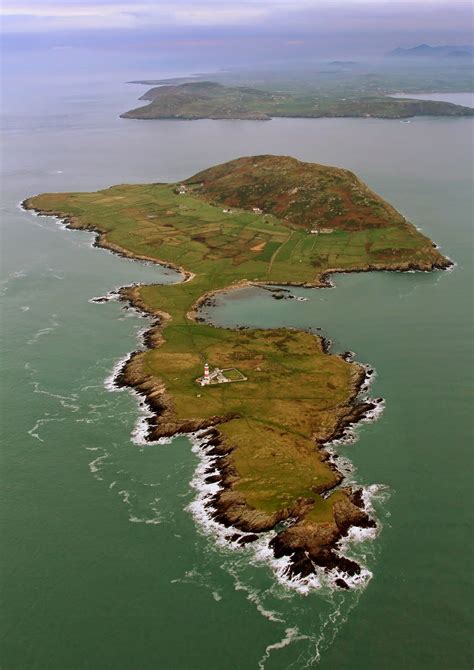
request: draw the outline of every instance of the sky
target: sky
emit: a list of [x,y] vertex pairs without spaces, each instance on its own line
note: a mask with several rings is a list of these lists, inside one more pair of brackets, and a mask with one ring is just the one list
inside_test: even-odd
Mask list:
[[410,47],[421,43],[438,44],[471,44],[473,40],[473,4],[469,0],[136,0],[0,0],[0,25],[6,50],[24,49],[93,48],[109,54],[115,51],[123,57],[126,51],[131,59],[146,60],[145,53],[151,53],[165,61],[194,61],[196,67],[205,67],[216,62],[222,67],[248,62],[295,61],[316,58],[356,57],[381,55],[397,46]]
[[472,25],[472,3],[464,0],[174,0],[58,0],[4,0],[0,5],[3,31],[11,33],[95,30],[106,31],[115,30],[170,29],[193,29],[198,33],[206,28],[232,27],[237,30],[242,27],[259,28],[264,31],[277,28],[298,31],[304,34],[324,27],[335,33],[359,28],[363,32],[380,29],[415,31],[438,35],[458,33],[466,35]]

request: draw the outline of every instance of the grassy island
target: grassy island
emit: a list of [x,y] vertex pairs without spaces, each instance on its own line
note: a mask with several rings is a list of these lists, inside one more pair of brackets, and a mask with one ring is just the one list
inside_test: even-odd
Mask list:
[[[288,519],[286,529],[277,532],[272,542],[276,556],[291,556],[291,574],[308,575],[318,566],[335,567],[350,574],[359,571],[359,566],[337,554],[337,543],[351,525],[374,525],[363,508],[360,492],[341,487],[342,478],[324,445],[362,417],[372,406],[357,397],[366,374],[363,366],[327,352],[322,339],[308,332],[282,328],[271,330],[217,328],[201,322],[197,307],[218,291],[246,283],[325,286],[328,273],[341,271],[398,270],[444,268],[451,264],[422,233],[349,171],[281,157],[264,155],[239,159],[208,169],[178,184],[119,185],[93,193],[60,193],[39,195],[24,202],[26,208],[65,219],[70,227],[98,231],[98,244],[131,257],[166,263],[182,270],[186,279],[179,284],[137,286],[123,290],[123,297],[159,319],[147,335],[148,350],[135,353],[122,371],[120,381],[144,393],[155,417],[150,420],[149,439],[202,430],[203,449],[216,457],[209,479],[222,485],[213,498],[210,511],[219,521],[242,532],[237,541],[244,543]],[[246,379],[240,383],[223,383],[202,387],[196,382],[206,361],[219,368],[236,368]]]
[[474,109],[448,102],[411,99],[398,99],[379,94],[365,94],[350,92],[344,97],[337,90],[328,95],[308,91],[299,93],[261,90],[249,87],[225,86],[216,82],[205,81],[165,85],[152,88],[139,99],[147,101],[147,105],[128,111],[121,115],[123,118],[144,119],[239,119],[268,120],[274,117],[295,117],[310,118],[333,117],[372,117],[392,119],[402,119],[420,115],[441,116],[474,116]]

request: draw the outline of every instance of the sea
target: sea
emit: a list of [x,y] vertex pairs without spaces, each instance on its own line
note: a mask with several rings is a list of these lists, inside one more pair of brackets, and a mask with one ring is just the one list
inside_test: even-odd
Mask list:
[[[417,118],[406,121],[369,119],[281,119],[269,121],[140,121],[119,119],[120,113],[135,106],[144,89],[118,76],[101,78],[91,71],[90,76],[63,76],[46,85],[40,76],[8,80],[2,104],[1,217],[2,368],[1,525],[1,670],[391,670],[467,670],[473,666],[469,637],[472,627],[472,481],[472,258],[473,120],[469,118]],[[374,367],[377,374],[369,393],[386,401],[379,420],[358,427],[354,441],[334,447],[343,459],[347,480],[363,486],[379,527],[375,538],[354,537],[347,549],[371,575],[364,585],[348,592],[325,585],[302,592],[278,578],[262,545],[235,550],[226,546],[199,513],[200,459],[196,446],[183,436],[166,443],[145,444],[141,430],[145,411],[138,396],[114,388],[113,375],[129,352],[143,346],[142,335],[151,321],[116,300],[95,301],[130,283],[171,283],[180,277],[165,267],[131,261],[93,247],[93,234],[67,230],[53,218],[36,217],[20,208],[23,198],[46,191],[93,191],[113,184],[179,180],[209,166],[240,156],[266,153],[291,155],[300,159],[350,168],[432,238],[455,263],[453,271],[428,273],[371,273],[334,276],[332,289],[294,289],[303,300],[275,300],[263,289],[247,288],[220,297],[206,317],[223,326],[319,328],[335,352],[352,351],[356,360]],[[449,94],[452,102],[474,104],[471,94]]]

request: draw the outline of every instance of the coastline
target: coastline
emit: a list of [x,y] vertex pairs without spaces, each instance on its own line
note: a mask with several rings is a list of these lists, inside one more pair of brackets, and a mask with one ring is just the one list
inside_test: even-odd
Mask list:
[[35,216],[55,218],[65,229],[72,230],[79,230],[93,233],[95,237],[93,244],[94,247],[104,249],[110,252],[127,259],[160,265],[175,271],[183,276],[183,283],[192,280],[195,275],[187,270],[172,263],[149,256],[139,254],[135,254],[120,246],[112,243],[107,240],[106,232],[98,227],[83,226],[75,216],[66,216],[62,213],[53,211],[49,212],[45,212],[33,206],[30,202],[35,196],[30,196],[20,202],[19,206],[22,210],[30,213]]
[[[211,533],[221,546],[235,549],[250,546],[257,561],[269,563],[279,582],[306,595],[310,589],[327,586],[347,589],[365,585],[372,575],[369,571],[344,555],[347,548],[351,543],[372,539],[381,529],[369,512],[369,507],[366,502],[367,489],[349,485],[339,466],[339,456],[333,448],[337,445],[356,442],[356,428],[363,423],[375,421],[382,412],[383,399],[360,398],[367,391],[375,373],[371,367],[362,366],[353,390],[353,412],[341,419],[332,434],[317,448],[338,477],[337,483],[324,491],[326,496],[338,488],[350,496],[352,505],[340,510],[338,523],[331,529],[329,541],[308,560],[302,553],[308,552],[296,544],[293,537],[288,537],[287,528],[278,533],[274,526],[287,525],[297,520],[298,510],[294,509],[267,525],[255,519],[236,519],[221,502],[221,495],[230,489],[235,475],[226,457],[230,454],[218,430],[219,423],[226,421],[228,417],[216,417],[216,421],[192,423],[168,430],[164,419],[160,427],[159,417],[166,414],[166,391],[164,385],[151,385],[149,380],[133,381],[133,359],[142,352],[134,352],[121,359],[110,378],[109,384],[116,390],[130,389],[147,412],[139,419],[141,429],[133,434],[140,433],[140,444],[169,442],[180,434],[190,438],[193,450],[200,460],[191,483],[198,495],[188,508],[205,532]],[[152,337],[153,346],[157,346],[156,330],[162,327],[155,322],[142,336],[145,346]],[[135,304],[131,303],[135,309],[141,309]],[[120,299],[130,301],[129,296]]]
[[[364,397],[373,378],[373,368],[356,363],[357,373],[354,378],[351,399],[351,412],[341,416],[333,432],[320,444],[314,443],[321,457],[333,471],[337,479],[336,483],[321,493],[326,496],[336,489],[344,491],[351,499],[351,505],[340,505],[338,521],[330,530],[329,536],[314,546],[309,559],[303,555],[309,552],[300,539],[292,537],[287,529],[275,533],[275,526],[297,522],[307,507],[304,500],[300,508],[294,507],[268,520],[243,513],[236,517],[234,509],[223,498],[225,493],[231,493],[236,474],[228,460],[230,452],[217,427],[233,417],[227,416],[215,416],[206,421],[189,421],[176,424],[171,417],[171,401],[163,384],[141,374],[141,351],[135,351],[127,356],[115,372],[113,384],[116,389],[131,389],[146,408],[146,416],[141,416],[140,443],[168,441],[179,435],[185,435],[191,440],[194,451],[201,460],[192,483],[198,491],[198,498],[189,508],[203,529],[212,528],[214,536],[219,528],[220,541],[236,549],[255,542],[257,552],[268,559],[280,581],[306,594],[309,588],[319,588],[323,582],[341,588],[348,588],[364,584],[370,576],[364,567],[345,557],[340,546],[343,540],[348,539],[352,528],[372,530],[372,534],[377,533],[377,524],[365,509],[363,488],[344,486],[345,477],[338,468],[338,457],[333,446],[356,441],[354,430],[362,423],[374,421],[381,414],[382,399],[375,400]],[[142,336],[146,348],[160,347],[163,341],[162,331],[171,316],[159,310],[151,311],[142,303],[136,286],[119,290],[119,299],[155,320]],[[351,354],[329,354],[330,341],[314,333],[326,354],[352,360]],[[255,282],[247,281],[211,293],[198,299],[199,304],[219,292],[227,292],[243,285],[259,285]],[[367,538],[354,536],[353,541]]]
[[[342,488],[344,477],[336,466],[337,456],[327,449],[344,441],[355,427],[365,420],[374,420],[381,402],[361,398],[361,394],[366,392],[372,373],[359,364],[354,362],[354,375],[349,403],[351,411],[340,416],[332,433],[319,443],[314,439],[315,446],[336,475],[338,483],[321,491],[323,496],[338,488],[347,494],[348,504],[338,501],[334,524],[321,530],[309,527],[303,518],[309,502],[302,500],[295,506],[273,516],[270,520],[242,512],[235,516],[235,499],[230,504],[223,494],[230,492],[236,475],[227,458],[230,452],[219,432],[218,425],[235,417],[214,415],[205,420],[176,422],[171,415],[171,401],[164,383],[143,374],[139,367],[144,351],[135,351],[123,359],[112,383],[117,388],[128,388],[142,398],[151,415],[144,420],[148,430],[144,438],[147,442],[168,439],[184,433],[193,440],[207,462],[202,474],[203,485],[211,485],[212,489],[204,505],[205,513],[225,532],[234,531],[226,540],[239,546],[260,541],[261,537],[281,524],[287,525],[267,542],[274,560],[286,564],[281,576],[291,583],[308,584],[324,572],[333,574],[333,584],[341,588],[348,588],[348,582],[356,584],[365,573],[357,563],[343,556],[340,550],[343,539],[348,537],[352,528],[376,530],[376,524],[366,511],[362,489]],[[453,263],[447,259],[445,264],[428,264],[421,268],[410,262],[396,267],[371,266],[361,269],[330,269],[322,274],[312,283],[261,282],[242,280],[223,288],[208,292],[197,299],[187,315],[190,320],[197,321],[197,312],[204,302],[219,293],[227,292],[246,285],[302,286],[316,288],[326,288],[332,286],[329,275],[337,273],[380,271],[426,271],[449,268]],[[87,230],[96,234],[94,245],[130,259],[155,263],[180,271],[184,282],[191,281],[194,275],[181,268],[147,256],[136,255],[108,242],[104,231],[79,224],[74,217],[64,217],[58,212],[45,213],[31,206],[26,198],[21,208],[41,216],[56,217],[69,229]],[[158,348],[164,342],[162,331],[171,318],[167,312],[148,309],[139,296],[137,285],[118,289],[119,299],[128,302],[130,306],[155,320],[142,336],[146,348]],[[330,343],[319,335],[314,335],[320,342],[325,354],[334,356],[328,352]]]

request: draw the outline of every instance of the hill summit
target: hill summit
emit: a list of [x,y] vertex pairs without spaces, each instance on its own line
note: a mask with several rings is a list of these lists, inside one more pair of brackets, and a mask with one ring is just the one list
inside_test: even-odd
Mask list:
[[194,194],[216,203],[248,210],[257,209],[276,216],[296,228],[312,229],[327,226],[333,229],[354,231],[371,228],[384,228],[403,223],[404,219],[394,208],[373,192],[350,170],[301,161],[289,156],[260,155],[240,158],[208,169],[198,173],[185,182],[192,187]]

